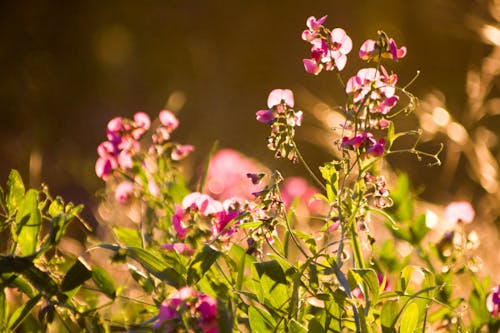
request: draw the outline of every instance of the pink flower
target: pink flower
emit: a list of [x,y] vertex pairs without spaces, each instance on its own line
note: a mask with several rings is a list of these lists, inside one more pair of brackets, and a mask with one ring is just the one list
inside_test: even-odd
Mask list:
[[407,52],[407,50],[404,46],[398,49],[395,41],[393,40],[395,39],[390,38],[389,41],[389,52],[391,55],[393,60],[397,61],[405,56]]
[[335,60],[336,67],[340,71],[345,67],[346,61],[346,56],[352,49],[352,41],[350,37],[346,33],[343,29],[339,28],[335,28],[337,29],[332,30],[330,38],[331,43],[333,44],[332,55]]
[[96,162],[95,169],[96,175],[104,180],[107,180],[112,171],[117,167],[117,161],[112,157],[99,157],[97,161]]
[[283,103],[289,107],[292,108],[294,107],[294,98],[293,93],[291,90],[287,89],[276,89],[272,90],[268,97],[267,103],[269,108],[270,109]]
[[107,127],[107,132],[110,133],[118,133],[122,131],[123,129],[123,119],[120,117],[115,117],[108,122]]
[[475,216],[475,212],[473,208],[469,202],[463,201],[458,201],[456,202],[450,202],[445,209],[445,217],[448,222],[454,224],[458,222],[462,222],[468,224],[473,221]]
[[151,122],[150,118],[146,113],[142,112],[138,112],[134,114],[134,122],[136,126],[136,127],[141,128],[145,130],[147,130],[150,128]]
[[217,300],[214,298],[204,294],[199,296],[199,300],[196,306],[196,310],[201,314],[201,319],[199,324],[202,329],[204,333],[219,333],[217,319]]
[[131,152],[126,150],[122,150],[119,154],[117,158],[118,163],[121,169],[125,170],[126,169],[131,169],[133,166],[133,161]]
[[183,199],[182,204],[183,209],[196,209],[202,214],[206,216],[209,215],[213,215],[223,210],[222,204],[218,201],[209,196],[209,195],[197,192],[194,192],[189,194]]
[[303,59],[303,61],[304,67],[307,73],[317,75],[321,72],[322,68],[322,67],[316,60],[312,59]]
[[257,121],[270,125],[274,122],[275,117],[273,111],[271,110],[261,110],[256,112],[256,117]]
[[172,151],[171,156],[172,160],[177,161],[181,160],[188,156],[193,150],[194,152],[194,146],[190,145],[176,145]]
[[171,244],[162,244],[161,247],[165,249],[170,251],[174,251],[179,254],[189,257],[193,255],[194,254],[194,250],[189,244],[181,243],[173,243]]
[[367,148],[366,152],[371,155],[375,157],[379,157],[379,156],[383,155],[386,141],[384,140],[386,139],[380,138],[377,143]]
[[161,124],[166,127],[169,133],[170,133],[175,130],[178,126],[179,125],[179,121],[171,111],[166,110],[162,110],[159,114],[159,119]]
[[491,290],[491,291],[488,295],[486,300],[486,304],[487,308],[490,313],[491,316],[494,317],[498,316],[500,311],[500,284]]
[[252,193],[261,190],[262,186],[253,183],[245,176],[249,173],[264,173],[268,170],[257,162],[242,154],[232,149],[223,149],[214,154],[210,162],[206,180],[205,191],[218,200],[223,200],[231,198],[247,199],[248,200],[253,199]]
[[306,209],[306,214],[308,213],[314,215],[324,213],[325,208],[323,202],[317,200],[313,200],[313,196],[318,193],[320,193],[318,189],[310,185],[304,178],[300,177],[290,177],[285,179],[282,186],[280,190],[282,199],[285,205],[288,209],[292,204],[295,199],[298,199],[300,204]]
[[363,60],[368,60],[375,56],[376,52],[376,41],[369,39],[364,42],[360,48],[358,55]]
[[325,15],[318,19],[317,20],[314,16],[310,16],[306,21],[306,24],[309,29],[313,31],[316,30],[318,30],[323,24],[327,18],[327,15]]
[[183,221],[186,216],[185,212],[183,208],[177,205],[176,205],[175,209],[175,213],[172,218],[172,224],[177,234],[177,237],[182,240],[183,239],[187,236],[188,228],[184,223]]
[[121,204],[127,204],[129,201],[133,193],[134,187],[133,183],[132,183],[128,181],[124,181],[120,183],[116,186],[115,193],[115,199]]

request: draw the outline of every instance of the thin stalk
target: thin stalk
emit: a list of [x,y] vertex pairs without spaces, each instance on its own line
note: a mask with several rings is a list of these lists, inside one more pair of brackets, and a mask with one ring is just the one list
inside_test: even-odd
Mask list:
[[293,149],[294,149],[296,154],[300,161],[304,166],[308,172],[314,180],[323,190],[324,191],[326,191],[326,187],[325,186],[319,179],[312,170],[304,159],[295,143],[293,143]]

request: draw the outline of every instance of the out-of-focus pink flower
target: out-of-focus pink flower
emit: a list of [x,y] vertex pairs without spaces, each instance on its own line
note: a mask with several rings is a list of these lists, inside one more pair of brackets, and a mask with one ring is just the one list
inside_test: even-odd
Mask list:
[[473,208],[469,202],[463,201],[458,201],[456,202],[450,202],[445,209],[445,217],[448,222],[454,224],[458,222],[462,222],[468,224],[473,221],[475,216],[475,212]]
[[142,128],[145,130],[147,130],[150,128],[151,122],[150,118],[146,113],[142,112],[138,112],[134,114],[134,122],[137,127]]
[[189,194],[184,198],[182,202],[182,206],[185,210],[189,208],[192,209],[196,208],[200,213],[206,216],[209,215],[213,215],[223,210],[222,204],[208,195],[197,192],[194,192]]
[[489,312],[492,317],[496,317],[499,315],[500,311],[500,284],[491,290],[491,291],[488,295],[486,301],[486,305]]
[[267,102],[269,109],[271,109],[275,106],[279,105],[283,102],[292,109],[294,106],[294,97],[293,92],[289,89],[274,89],[269,94]]
[[95,169],[96,175],[104,180],[108,179],[113,169],[115,169],[118,164],[115,158],[111,157],[99,157],[97,161],[96,162]]
[[167,110],[161,110],[159,114],[159,118],[160,122],[168,131],[170,133],[176,129],[179,125],[179,121],[171,111]]
[[[152,326],[156,329],[162,328],[166,332],[176,332],[180,328],[187,324],[189,325],[188,330],[197,332],[200,330],[205,333],[218,333],[217,312],[217,300],[214,298],[205,294],[202,294],[190,287],[185,286],[176,292],[170,295],[160,306],[158,317],[158,322]],[[181,324],[181,318],[184,319]]]
[[131,169],[133,166],[133,161],[131,152],[130,152],[126,150],[122,150],[119,154],[117,158],[118,163],[121,169]]
[[181,243],[173,243],[171,244],[162,244],[161,247],[169,251],[174,251],[181,255],[188,256],[188,257],[193,255],[194,254],[194,250],[189,244]]
[[176,145],[172,151],[171,156],[172,160],[177,161],[181,160],[188,156],[193,150],[194,152],[194,146],[190,145]]
[[188,228],[184,223],[183,221],[186,216],[184,209],[181,207],[176,205],[175,209],[175,213],[172,218],[172,224],[177,234],[177,237],[182,240],[183,239],[187,236]]
[[364,42],[360,48],[359,52],[359,56],[362,60],[371,61],[369,60],[379,61],[381,57],[391,59],[397,61],[402,58],[406,55],[407,51],[406,47],[398,48],[393,38],[389,38],[383,31],[379,31],[379,38],[377,41],[369,39]]
[[295,199],[298,198],[300,203],[303,207],[307,208],[309,214],[314,215],[325,213],[325,206],[323,202],[319,200],[311,199],[315,194],[320,193],[318,189],[310,185],[304,178],[300,177],[290,177],[285,179],[281,187],[280,191],[282,199],[285,205],[288,209],[292,204]]
[[213,155],[209,165],[206,180],[205,191],[214,198],[221,200],[225,200],[231,198],[245,199],[249,200],[253,199],[252,193],[261,190],[262,186],[253,183],[245,176],[249,173],[266,173],[268,170],[257,162],[234,150],[230,149],[222,149]]
[[256,117],[257,121],[270,125],[274,122],[275,117],[273,111],[271,110],[260,110],[256,112]]
[[120,183],[116,186],[115,193],[115,199],[121,204],[127,204],[129,201],[131,196],[132,196],[134,189],[134,184],[128,181],[124,181]]

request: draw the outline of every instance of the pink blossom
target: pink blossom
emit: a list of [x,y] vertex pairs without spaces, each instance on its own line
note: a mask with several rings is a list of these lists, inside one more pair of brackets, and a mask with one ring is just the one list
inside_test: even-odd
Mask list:
[[189,257],[193,255],[194,254],[194,250],[189,244],[181,243],[174,243],[170,244],[162,244],[161,247],[169,251],[174,251],[179,254]]
[[117,167],[117,160],[112,157],[99,157],[97,161],[96,162],[95,169],[96,175],[104,180],[107,180],[112,171]]
[[204,333],[219,333],[217,319],[217,300],[214,298],[204,294],[200,295],[199,300],[196,306],[196,310],[201,314],[201,320],[199,324],[202,329]]
[[275,106],[277,106],[283,103],[289,107],[292,108],[294,107],[294,96],[292,91],[288,89],[274,89],[269,94],[267,102],[269,109],[271,109]]
[[133,193],[134,187],[133,183],[132,183],[128,181],[124,181],[120,183],[116,186],[115,193],[115,198],[119,203],[123,204],[127,204],[129,201]]
[[275,117],[273,111],[271,110],[260,110],[256,112],[256,117],[257,121],[270,125],[274,122]]
[[98,155],[101,157],[111,156],[116,155],[117,150],[114,144],[108,141],[105,141],[100,144],[97,149]]
[[159,119],[161,124],[166,127],[169,133],[170,133],[175,130],[178,126],[179,125],[179,121],[171,111],[167,110],[161,110],[159,114]]
[[196,209],[202,214],[206,216],[209,215],[213,215],[223,210],[222,204],[218,201],[209,196],[209,195],[197,192],[194,192],[189,194],[183,199],[182,204],[183,209]]
[[376,41],[369,39],[364,42],[360,48],[359,53],[358,52],[359,56],[362,60],[368,60],[373,57],[375,56],[376,48]]
[[184,223],[183,221],[186,216],[185,212],[183,208],[177,205],[176,205],[175,209],[175,213],[172,218],[172,224],[177,234],[177,237],[182,240],[183,239],[187,236],[188,228]]
[[194,152],[194,146],[190,145],[176,145],[172,151],[171,156],[172,160],[177,161],[181,160],[188,156],[193,150]]
[[321,72],[322,68],[322,66],[314,59],[303,59],[303,63],[306,71],[307,73],[317,75]]
[[323,24],[327,18],[327,15],[325,15],[318,19],[315,18],[315,16],[311,16],[306,20],[306,24],[309,29],[312,30],[316,30],[320,28]]
[[150,118],[146,113],[142,112],[138,112],[134,114],[134,120],[135,126],[136,126],[145,130],[147,130],[150,128],[151,122]]
[[496,317],[499,315],[500,311],[500,284],[491,290],[491,291],[488,295],[486,301],[486,306],[492,317]]
[[317,200],[313,200],[313,195],[320,193],[318,189],[310,185],[304,178],[300,177],[290,177],[285,179],[282,185],[280,190],[282,199],[288,209],[292,204],[295,199],[299,199],[299,204],[303,205],[303,207],[307,209],[308,213],[315,215],[320,214],[324,212],[324,206],[323,202]]
[[160,127],[156,129],[154,134],[152,135],[152,139],[154,143],[159,144],[161,144],[169,140],[170,138],[170,134],[169,130],[165,127]]
[[379,157],[379,156],[383,155],[386,141],[384,140],[386,139],[380,138],[377,143],[367,148],[366,152],[371,155],[375,157]]
[[456,202],[450,202],[445,209],[445,217],[447,221],[454,224],[458,222],[462,222],[468,224],[473,222],[475,216],[475,212],[473,208],[469,202],[463,201],[458,201]]
[[108,122],[107,126],[107,130],[108,132],[117,133],[122,131],[123,129],[123,119],[120,117],[115,117]]
[[395,41],[393,40],[395,39],[390,38],[389,41],[389,52],[391,55],[393,60],[397,61],[405,56],[407,52],[407,50],[404,46],[398,49]]
[[206,180],[205,191],[215,198],[221,200],[232,198],[247,199],[253,199],[252,192],[258,191],[263,187],[253,183],[245,176],[249,173],[262,173],[267,172],[267,169],[252,159],[232,149],[223,149],[214,154],[210,162]]
[[122,150],[119,154],[117,158],[118,163],[121,169],[125,170],[126,169],[131,169],[133,166],[133,161],[131,152],[126,150]]

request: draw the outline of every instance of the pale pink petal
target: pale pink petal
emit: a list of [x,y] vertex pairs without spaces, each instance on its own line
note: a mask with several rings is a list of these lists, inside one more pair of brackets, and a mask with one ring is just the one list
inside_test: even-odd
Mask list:
[[171,111],[167,110],[161,110],[159,114],[159,119],[161,124],[167,128],[169,133],[170,133],[178,127],[179,123],[179,121]]
[[145,130],[149,129],[151,122],[150,118],[146,113],[142,112],[138,112],[134,114],[134,121],[136,126]]
[[120,183],[116,186],[115,193],[115,199],[121,204],[127,204],[129,201],[134,189],[134,184],[128,181],[124,181]]
[[475,212],[472,206],[469,202],[463,201],[459,201],[455,202],[450,202],[445,209],[445,216],[448,222],[455,223],[459,221],[467,224],[473,222],[475,216]]

